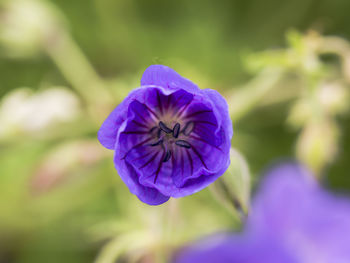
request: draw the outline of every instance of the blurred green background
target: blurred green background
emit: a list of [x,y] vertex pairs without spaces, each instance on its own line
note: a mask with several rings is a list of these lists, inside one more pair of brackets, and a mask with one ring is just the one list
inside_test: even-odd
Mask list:
[[[287,158],[296,158],[307,165],[324,185],[332,190],[347,193],[350,188],[349,170],[350,144],[349,86],[350,82],[350,18],[348,14],[350,2],[346,0],[245,1],[241,0],[202,1],[118,0],[72,1],[0,0],[0,263],[26,262],[95,262],[100,263],[123,262],[167,262],[176,251],[187,242],[216,231],[237,230],[241,226],[239,214],[225,198],[236,198],[245,211],[249,210],[249,198],[258,185],[260,175],[270,163]],[[149,207],[131,195],[114,170],[112,152],[103,149],[96,139],[97,130],[110,111],[133,89],[137,87],[143,71],[151,64],[165,64],[204,88],[216,89],[224,95],[229,103],[235,133],[232,143],[237,152],[233,156],[233,167],[227,174],[225,183],[234,190],[231,197],[223,196],[208,189],[189,197],[171,201],[159,207]]]

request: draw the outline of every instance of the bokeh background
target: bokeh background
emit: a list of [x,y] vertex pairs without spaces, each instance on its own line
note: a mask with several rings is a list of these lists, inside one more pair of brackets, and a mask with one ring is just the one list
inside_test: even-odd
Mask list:
[[[255,191],[265,168],[273,162],[286,158],[297,158],[311,169],[319,181],[332,191],[347,193],[350,189],[350,117],[349,113],[350,55],[350,2],[346,0],[297,0],[289,1],[267,0],[177,1],[143,0],[58,0],[50,1],[28,0],[0,0],[0,263],[92,262],[101,263],[124,262],[167,262],[177,250],[190,241],[213,232],[240,229],[241,223],[237,205],[246,213],[249,209],[249,198]],[[111,151],[105,150],[97,141],[96,134],[99,127],[108,114],[130,91],[138,86],[143,71],[151,64],[165,64],[204,88],[216,89],[224,95],[229,104],[235,132],[233,140],[233,164],[226,176],[225,182],[233,192],[228,196],[217,187],[156,207],[149,207],[131,195],[114,170]],[[236,200],[232,207],[229,198]]]

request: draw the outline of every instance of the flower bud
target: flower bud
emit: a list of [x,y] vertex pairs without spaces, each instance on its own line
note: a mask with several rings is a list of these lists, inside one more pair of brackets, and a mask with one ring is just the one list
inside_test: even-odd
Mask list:
[[295,128],[300,128],[312,118],[312,106],[307,100],[303,99],[302,99],[300,100],[299,100],[292,106],[290,111],[288,115],[287,122],[289,125]]
[[40,131],[44,131],[55,124],[69,122],[77,118],[80,113],[80,103],[77,97],[70,91],[62,88],[53,88],[42,91],[43,92],[33,93],[28,87],[15,90],[4,97],[0,104],[0,138],[4,138],[20,134],[25,134],[38,135]]
[[296,152],[297,156],[301,161],[305,163],[313,170],[316,175],[320,173],[322,169],[326,165],[333,161],[337,152],[337,142],[339,135],[338,128],[335,123],[329,120],[325,120],[320,122],[311,122],[305,126],[298,139],[296,148]]
[[212,184],[211,189],[218,200],[226,207],[236,215],[242,218],[248,211],[250,192],[250,174],[248,165],[246,161],[242,155],[235,149],[231,148],[230,154],[231,162],[229,167],[223,176],[220,177],[217,181]]

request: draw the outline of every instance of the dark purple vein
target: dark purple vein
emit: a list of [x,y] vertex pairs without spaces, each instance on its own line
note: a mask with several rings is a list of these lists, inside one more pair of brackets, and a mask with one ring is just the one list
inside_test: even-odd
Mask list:
[[177,98],[175,102],[171,103],[174,105],[176,105],[180,99],[181,99],[186,95],[184,94],[182,95],[178,98]]
[[159,93],[159,92],[158,88],[156,91],[158,104],[159,108],[161,114],[163,114],[163,110],[161,101]]
[[145,158],[147,156],[149,156],[149,153],[147,153],[143,155],[133,159],[133,160],[130,161],[132,162]]
[[167,101],[165,107],[168,111],[169,110],[170,102],[172,97],[172,93],[169,95],[168,96]]
[[203,158],[196,148],[192,145],[191,144],[191,148],[198,157],[206,169],[208,169],[208,168],[203,159]]
[[191,176],[193,173],[193,160],[191,156],[189,151],[187,149],[186,152],[190,162],[191,172]]
[[196,123],[203,123],[211,125],[216,127],[217,125],[217,124],[207,121],[193,121]]
[[185,104],[185,105],[180,108],[181,110],[175,115],[179,118],[182,117],[183,112],[187,109],[190,104],[191,104],[192,100],[190,100],[190,101]]
[[163,160],[165,156],[165,150],[161,158],[155,174],[154,183],[156,183],[159,173],[163,164],[163,163],[162,159]]
[[153,155],[152,156],[145,164],[144,164],[140,167],[138,168],[141,169],[145,167],[150,163],[158,156],[159,152],[157,152]]
[[141,105],[144,105],[148,111],[152,114],[158,119],[159,119],[159,116],[151,109],[145,104],[144,103]]
[[133,120],[132,121],[132,122],[141,127],[143,127],[147,129],[148,129],[150,128],[146,125],[137,121]]
[[[144,118],[145,117],[141,115],[140,112],[139,112],[135,110],[132,111],[134,112],[136,116],[140,117],[144,122],[149,122]],[[140,101],[134,100],[139,103],[147,108],[147,106],[146,105],[139,102]]]
[[208,113],[213,111],[211,110],[200,110],[202,111],[198,111],[185,116],[186,120],[187,119],[191,117],[204,113]]
[[150,137],[146,139],[135,145],[129,149],[126,153],[123,158],[120,159],[125,159],[127,155],[128,155],[130,151],[140,146],[149,141],[153,139],[154,138]]
[[182,151],[180,152],[181,160],[181,170],[182,178],[184,178],[184,160]]
[[213,145],[209,143],[203,139],[199,137],[191,135],[190,134],[190,138],[192,138],[192,139],[200,141],[212,147],[213,147],[222,152],[222,148],[221,150],[218,146]]
[[126,131],[122,132],[122,134],[149,134],[149,132],[147,131]]

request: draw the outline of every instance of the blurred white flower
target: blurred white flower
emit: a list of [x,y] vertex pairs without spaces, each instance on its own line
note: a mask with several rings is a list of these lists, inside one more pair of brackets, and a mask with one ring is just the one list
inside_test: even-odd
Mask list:
[[337,82],[329,82],[331,83],[326,82],[321,85],[318,91],[317,97],[323,109],[329,113],[334,115],[336,114],[343,113],[347,110],[349,109],[349,91],[347,87],[341,83]]
[[0,18],[0,42],[5,49],[7,55],[20,56],[30,55],[39,51],[45,43],[52,42],[60,31],[62,27],[62,20],[61,16],[54,6],[45,1],[37,0],[12,0],[10,1],[5,1],[1,3]]
[[6,137],[15,134],[32,133],[47,129],[49,127],[55,124],[65,122],[69,122],[77,118],[80,112],[80,103],[78,99],[73,93],[66,89],[57,87],[58,88],[52,88],[36,93],[27,88],[21,88],[15,90],[4,97],[0,104],[0,137]]

